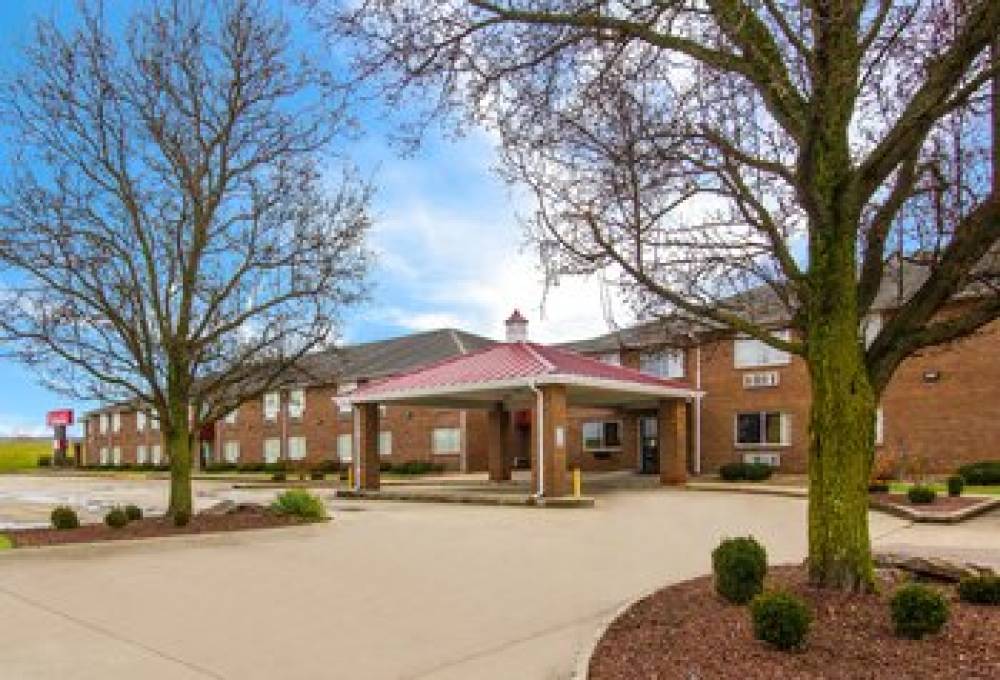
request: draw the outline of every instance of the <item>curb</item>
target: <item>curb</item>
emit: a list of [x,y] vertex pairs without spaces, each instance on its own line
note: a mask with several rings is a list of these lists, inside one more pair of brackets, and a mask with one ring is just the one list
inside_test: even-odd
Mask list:
[[412,494],[390,490],[361,490],[337,489],[333,498],[347,500],[371,500],[403,502],[453,504],[489,506],[544,508],[592,508],[596,504],[593,497],[573,497],[539,498],[522,495],[488,495],[476,493],[424,493]]

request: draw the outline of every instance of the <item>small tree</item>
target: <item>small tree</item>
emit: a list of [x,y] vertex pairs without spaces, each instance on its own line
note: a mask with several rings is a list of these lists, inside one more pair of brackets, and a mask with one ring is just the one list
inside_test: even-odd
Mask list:
[[[1000,316],[1000,270],[989,256],[1000,235],[1000,159],[991,146],[1000,136],[1000,47],[990,44],[1000,39],[1000,4],[994,0],[741,0],[598,2],[587,0],[386,0],[355,3],[319,15],[332,32],[359,41],[358,73],[379,81],[394,102],[416,87],[434,91],[423,119],[459,111],[458,123],[484,124],[498,134],[504,174],[532,189],[537,207],[527,226],[550,276],[602,271],[616,279],[639,311],[744,334],[802,358],[808,367],[812,390],[809,430],[809,568],[814,582],[849,589],[869,589],[873,578],[867,521],[867,482],[873,457],[876,404],[898,365],[915,352],[971,334]],[[896,308],[881,327],[865,327],[888,300]],[[964,305],[944,310],[951,300],[966,293]]]
[[338,181],[324,180],[320,157],[348,121],[328,73],[291,48],[288,26],[256,0],[222,0],[204,4],[193,0],[143,2],[120,32],[108,31],[98,3],[82,3],[79,28],[65,32],[49,21],[39,21],[20,71],[4,83],[0,109],[12,129],[10,175],[0,200],[0,257],[5,264],[0,329],[19,359],[38,368],[49,385],[86,399],[134,401],[139,408],[151,408],[160,421],[171,463],[170,512],[190,515],[192,447],[198,432],[240,402],[275,386],[305,352],[333,341],[339,312],[364,294],[369,188],[346,169]]

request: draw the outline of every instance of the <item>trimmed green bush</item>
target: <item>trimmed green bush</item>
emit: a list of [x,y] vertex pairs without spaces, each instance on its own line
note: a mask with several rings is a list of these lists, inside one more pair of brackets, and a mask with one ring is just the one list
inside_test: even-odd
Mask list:
[[746,464],[745,471],[745,476],[748,481],[762,481],[770,478],[773,473],[773,467],[769,465],[761,463],[752,463]]
[[58,506],[51,511],[50,520],[53,527],[58,530],[66,530],[78,528],[80,524],[78,516],[75,510],[68,506]]
[[309,475],[311,480],[318,481],[324,480],[326,475],[324,471],[315,469],[310,471]]
[[38,456],[37,463],[38,467],[51,467],[53,464],[53,456],[49,454],[43,454]]
[[444,466],[442,465],[420,460],[412,460],[390,466],[388,471],[401,475],[418,475],[443,471]]
[[920,639],[927,635],[939,632],[947,621],[949,612],[947,599],[937,590],[927,586],[913,583],[905,585],[898,589],[890,601],[891,615],[896,635],[912,639]]
[[719,471],[720,478],[726,481],[739,481],[745,479],[744,463],[735,462],[721,465]]
[[995,605],[1000,605],[1000,576],[994,575],[984,575],[982,576],[966,577],[961,579],[958,586],[958,594],[961,601],[972,604]]
[[813,617],[806,603],[802,598],[786,592],[768,592],[755,596],[750,604],[750,609],[755,637],[772,645],[781,650],[789,650],[801,647],[808,633]]
[[186,526],[190,523],[191,517],[190,513],[187,511],[180,510],[174,512],[172,516],[173,522],[176,527],[182,527]]
[[271,476],[271,481],[278,482],[285,482],[287,478],[286,472],[282,471],[275,471]]
[[719,473],[720,477],[725,481],[762,481],[771,477],[774,471],[773,467],[766,464],[758,463],[733,462],[720,466]]
[[951,497],[960,497],[963,491],[965,483],[964,478],[959,475],[955,475],[948,477],[947,482],[948,495]]
[[868,493],[888,493],[890,489],[889,484],[884,482],[873,482],[868,484]]
[[128,523],[129,519],[124,509],[116,507],[108,511],[105,516],[104,519],[105,524],[111,528],[118,529],[125,527]]
[[958,474],[965,480],[966,484],[973,485],[987,485],[1000,484],[1000,460],[990,460],[975,463],[963,466],[958,469]]
[[937,492],[932,488],[925,485],[914,485],[907,492],[907,496],[910,502],[914,504],[931,504],[936,500]]
[[724,539],[712,553],[712,562],[716,592],[729,602],[736,604],[744,604],[763,591],[763,583],[767,568],[767,558],[765,549],[751,536]]
[[129,521],[135,521],[143,519],[143,513],[142,509],[137,506],[133,504],[129,504],[124,507],[124,511]]
[[272,509],[282,514],[291,515],[311,520],[324,519],[326,515],[325,507],[321,499],[303,489],[291,489],[279,495],[272,505]]

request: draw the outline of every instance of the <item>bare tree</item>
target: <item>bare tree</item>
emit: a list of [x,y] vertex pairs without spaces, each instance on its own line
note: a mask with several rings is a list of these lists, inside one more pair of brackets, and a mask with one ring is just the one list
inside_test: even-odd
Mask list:
[[334,341],[340,312],[364,295],[369,189],[344,162],[341,176],[327,178],[321,157],[349,121],[328,74],[291,48],[289,26],[256,0],[150,0],[134,12],[122,32],[109,32],[98,3],[83,3],[79,27],[67,33],[48,21],[39,22],[21,71],[5,83],[0,106],[13,131],[11,173],[0,204],[0,257],[5,265],[0,329],[18,358],[44,372],[50,385],[86,399],[127,399],[154,410],[161,424],[171,464],[170,512],[191,512],[191,444],[202,426],[277,383],[303,353]]
[[[811,375],[809,566],[815,583],[848,589],[868,589],[873,579],[867,520],[867,481],[874,453],[876,402],[901,361],[919,350],[971,334],[1000,315],[996,268],[986,263],[1000,233],[997,88],[998,62],[989,55],[1000,28],[1000,3],[992,0],[638,0],[611,3],[589,0],[370,0],[339,7],[314,3],[319,19],[331,32],[358,40],[358,77],[373,79],[393,102],[430,90],[417,126],[443,115],[459,125],[482,124],[499,134],[503,172],[533,189],[538,208],[529,226],[547,267],[556,273],[611,272],[640,309],[654,314],[683,316],[745,334],[802,357]],[[863,330],[887,274],[906,275],[912,263],[925,275],[866,347]],[[943,313],[955,296],[968,296],[964,304]]]

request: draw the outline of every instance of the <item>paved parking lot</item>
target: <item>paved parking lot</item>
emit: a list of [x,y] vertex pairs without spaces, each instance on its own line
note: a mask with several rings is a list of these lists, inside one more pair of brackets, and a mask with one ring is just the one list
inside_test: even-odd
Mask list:
[[[665,490],[635,490],[604,496],[593,510],[551,510],[333,501],[333,522],[321,525],[207,537],[177,538],[145,543],[17,551],[0,555],[0,606],[4,612],[0,662],[5,678],[434,678],[565,678],[601,624],[622,603],[660,585],[707,572],[710,550],[722,536],[752,533],[764,542],[774,563],[798,561],[805,555],[805,501],[790,498]],[[877,514],[872,516],[873,534],[900,543],[909,530],[903,521]],[[224,489],[199,484],[202,494],[219,495]]]

